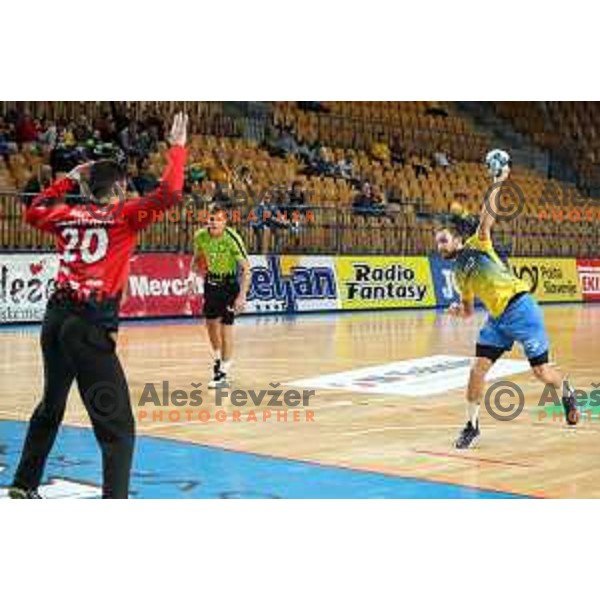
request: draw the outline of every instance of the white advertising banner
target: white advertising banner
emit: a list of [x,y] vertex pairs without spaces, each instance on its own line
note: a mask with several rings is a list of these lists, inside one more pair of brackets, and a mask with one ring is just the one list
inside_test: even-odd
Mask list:
[[40,322],[43,318],[46,305],[48,299],[54,289],[56,272],[58,267],[58,256],[54,254],[0,254],[0,323],[23,322]]
[[[317,389],[342,390],[375,394],[387,394],[399,396],[421,397],[444,393],[457,388],[466,387],[473,358],[468,356],[434,355],[321,376],[285,383],[286,386]],[[487,381],[510,376],[527,371],[531,368],[527,360],[501,359],[494,364],[487,377]]]

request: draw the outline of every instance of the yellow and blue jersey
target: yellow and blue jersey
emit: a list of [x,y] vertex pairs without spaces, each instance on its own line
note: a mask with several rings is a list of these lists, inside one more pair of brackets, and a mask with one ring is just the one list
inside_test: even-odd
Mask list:
[[498,318],[505,310],[509,302],[517,293],[530,291],[529,285],[514,275],[506,264],[499,258],[494,249],[491,240],[481,240],[477,233],[467,239],[455,262],[454,269],[455,281],[462,298],[467,302],[474,301],[475,297],[479,298],[493,318]]

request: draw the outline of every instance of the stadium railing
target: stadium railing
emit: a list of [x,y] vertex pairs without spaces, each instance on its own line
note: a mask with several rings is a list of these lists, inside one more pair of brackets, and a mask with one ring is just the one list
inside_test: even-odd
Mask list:
[[[225,209],[231,226],[239,231],[246,243],[249,253],[256,254],[371,255],[405,256],[424,255],[434,252],[434,222],[430,215],[417,213],[410,205],[399,205],[394,212],[359,215],[354,213],[351,206],[337,207],[309,206],[302,208],[282,205],[266,214],[255,207]],[[521,215],[510,222],[497,224],[494,235],[494,243],[502,255],[568,257],[597,257],[600,240],[599,223],[541,221],[537,216]],[[194,232],[206,224],[207,211],[175,208],[156,216],[151,226],[139,233],[139,250],[144,251],[191,252]],[[9,252],[48,251],[54,249],[54,241],[51,235],[34,229],[23,222],[21,195],[0,192],[0,251]]]

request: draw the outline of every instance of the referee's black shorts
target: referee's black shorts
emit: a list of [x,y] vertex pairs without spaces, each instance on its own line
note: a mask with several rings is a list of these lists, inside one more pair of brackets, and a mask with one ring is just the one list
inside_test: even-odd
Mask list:
[[240,287],[236,277],[228,277],[220,278],[212,276],[208,274],[204,287],[204,303],[203,314],[206,319],[221,319],[222,323],[226,325],[233,325],[235,318],[235,313],[233,307],[236,298],[240,291]]

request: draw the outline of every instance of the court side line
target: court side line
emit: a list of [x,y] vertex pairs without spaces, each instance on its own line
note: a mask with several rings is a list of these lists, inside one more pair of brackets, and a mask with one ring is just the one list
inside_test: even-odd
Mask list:
[[[149,360],[167,362],[177,362],[182,365],[181,358],[173,357],[131,355],[127,357],[127,366],[131,367],[133,362],[140,360],[143,364]],[[246,365],[256,363],[288,363],[294,358],[250,358],[240,357],[235,361]],[[303,356],[296,357],[304,363],[325,364],[331,363],[340,364],[341,360],[334,358],[328,359],[306,358]],[[245,367],[240,366],[235,369],[237,373],[252,370]],[[190,362],[196,365],[198,361],[191,357]],[[30,361],[19,366],[31,365]],[[14,361],[10,367],[11,371],[15,365]],[[125,354],[129,354],[129,352],[122,352],[121,355]],[[351,359],[348,359],[348,364],[352,363]],[[318,377],[318,374],[313,377]],[[308,379],[308,376],[303,379]]]
[[534,466],[527,463],[520,463],[512,461],[508,461],[493,459],[482,458],[458,453],[454,454],[445,452],[435,451],[419,450],[413,449],[414,453],[421,455],[443,458],[454,458],[468,461],[472,461],[484,464],[497,465],[513,466],[525,468],[530,468]]
[[387,432],[391,430],[395,430],[399,431],[404,430],[410,431],[427,430],[441,430],[443,429],[448,430],[452,428],[451,424],[447,425],[439,424],[421,424],[419,425],[403,425],[393,426],[393,425],[383,428],[366,429],[354,431],[348,431],[339,433],[338,435],[345,437],[357,436],[370,434]]
[[[125,366],[131,368],[136,361],[141,361],[140,364],[150,361],[169,362],[182,364],[181,358],[173,357],[150,356],[130,355],[129,349],[117,351],[122,359],[126,357]],[[262,363],[289,363],[291,358],[241,358],[237,360],[242,364]],[[30,368],[32,364],[31,360],[16,361],[12,360],[10,364],[0,368],[0,372],[12,372],[16,369],[25,368]],[[340,360],[335,358],[325,359],[298,357],[303,363],[326,364],[340,364]],[[235,369],[237,373],[247,372],[252,370],[241,366]],[[192,356],[189,363],[197,364]],[[348,359],[348,364],[352,364],[351,359]],[[319,375],[312,375],[315,377],[321,376]],[[301,377],[304,379],[309,377]]]
[[[267,344],[272,341],[306,341],[306,336],[290,336],[284,335],[276,337],[270,336],[265,332],[264,339],[261,339],[261,336],[255,336],[252,341],[253,345],[258,342],[263,342]],[[192,347],[209,347],[209,340],[201,341],[191,341],[187,343],[181,342],[171,342],[160,346],[168,349],[183,347],[187,348]],[[143,348],[147,350],[148,344],[136,339],[127,339],[122,342],[123,344],[133,348]]]
[[[432,425],[391,425],[380,428],[371,428],[355,431],[342,432],[337,435],[344,436],[355,436],[387,432],[391,430],[406,430],[439,429],[452,427],[452,424],[444,425],[430,424]],[[544,433],[550,434],[557,431],[569,431],[575,434],[596,434],[600,433],[599,429],[580,428],[576,430],[572,429],[568,429],[563,425],[552,426],[550,423],[545,423],[546,429]],[[534,422],[519,424],[520,428],[543,425]],[[499,427],[491,424],[486,426],[486,430],[496,431]],[[549,427],[555,427],[552,429]]]

